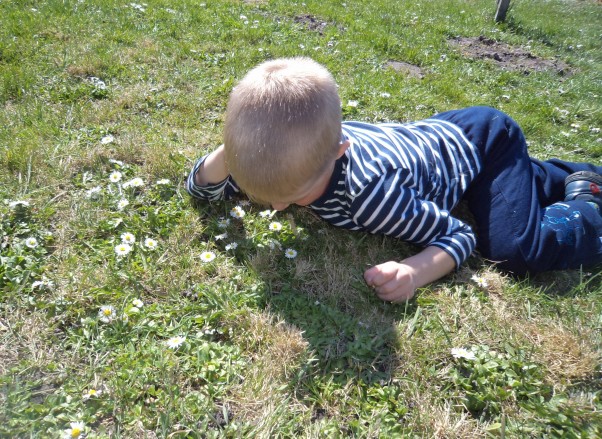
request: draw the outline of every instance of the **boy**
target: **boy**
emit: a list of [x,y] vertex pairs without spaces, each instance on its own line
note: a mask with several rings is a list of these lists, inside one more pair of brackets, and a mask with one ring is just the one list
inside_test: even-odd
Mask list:
[[[477,246],[484,257],[494,261],[503,269],[519,274],[602,263],[602,167],[554,160],[543,162],[529,158],[523,132],[510,117],[494,109],[478,107],[446,112],[423,121],[404,124],[368,124],[357,122],[341,123],[341,106],[335,81],[324,67],[306,57],[268,61],[251,70],[233,90],[228,103],[224,132],[224,144],[197,162],[187,180],[187,189],[192,196],[207,200],[223,199],[243,190],[251,199],[271,204],[274,209],[281,210],[292,204],[307,206],[334,226],[385,234],[424,246],[421,252],[402,261],[383,262],[364,272],[364,279],[384,301],[401,302],[412,298],[416,289],[440,278],[460,266]],[[476,222],[476,231],[449,214],[461,199],[466,199]]]

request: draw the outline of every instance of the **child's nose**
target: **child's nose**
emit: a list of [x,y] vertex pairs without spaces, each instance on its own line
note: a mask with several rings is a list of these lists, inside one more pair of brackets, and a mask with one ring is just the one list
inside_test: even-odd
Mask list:
[[281,203],[272,203],[273,210],[274,209],[278,211],[281,211],[285,209],[289,206],[289,204]]

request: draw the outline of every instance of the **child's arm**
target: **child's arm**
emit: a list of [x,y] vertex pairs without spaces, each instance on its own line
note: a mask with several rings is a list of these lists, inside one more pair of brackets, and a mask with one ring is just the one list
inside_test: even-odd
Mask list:
[[229,174],[225,165],[224,150],[224,146],[223,144],[206,157],[202,165],[198,169],[194,177],[194,183],[199,186],[206,186],[210,184],[216,184],[226,179]]
[[416,289],[424,286],[450,273],[456,266],[455,260],[444,250],[435,246],[429,246],[419,253],[400,262],[391,261],[377,265],[369,269],[363,274],[368,285],[374,288],[378,296],[383,300],[397,303],[407,301],[413,297]]
[[190,195],[198,199],[206,201],[212,201],[228,199],[240,192],[239,188],[229,175],[225,163],[223,145],[212,152],[200,158],[194,165],[186,181],[186,188]]

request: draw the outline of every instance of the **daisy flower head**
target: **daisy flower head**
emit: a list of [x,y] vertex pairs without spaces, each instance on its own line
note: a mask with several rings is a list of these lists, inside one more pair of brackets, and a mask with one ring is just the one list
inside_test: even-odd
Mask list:
[[70,428],[66,430],[65,431],[64,438],[75,439],[82,437],[82,436],[84,432],[85,426],[83,422],[71,422],[70,424]]
[[122,173],[118,171],[113,171],[109,176],[109,181],[113,183],[115,183],[119,182],[122,178]]
[[144,242],[144,246],[149,250],[154,250],[157,248],[158,244],[158,243],[155,239],[147,237]]
[[282,247],[281,243],[276,240],[272,239],[271,238],[268,242],[268,248],[269,246],[270,250],[273,250],[278,247],[280,249],[282,249]]
[[103,392],[101,389],[97,389],[91,388],[89,389],[83,393],[83,400],[85,401],[91,398],[96,398],[101,396]]
[[124,164],[125,163],[119,160],[113,159],[112,158],[108,160],[109,162],[110,163],[115,164],[123,168]]
[[86,191],[86,198],[91,199],[97,199],[102,190],[100,186],[96,186]]
[[107,87],[105,82],[99,78],[97,77],[92,77],[94,76],[90,77],[89,76],[88,80],[96,89],[101,90],[105,90]]
[[228,233],[226,232],[223,233],[215,236],[215,240],[223,240],[227,238],[228,237]]
[[9,206],[11,209],[15,209],[21,207],[25,208],[30,206],[30,203],[26,201],[22,200],[17,200],[9,202]]
[[111,323],[116,317],[116,311],[114,307],[110,305],[104,305],[102,306],[101,306],[99,311],[98,316],[101,321],[105,323]]
[[348,107],[350,107],[354,108],[358,106],[359,102],[356,100],[349,100],[347,104]]
[[169,185],[171,183],[169,179],[161,179],[156,182],[156,185]]
[[135,187],[140,187],[144,186],[144,182],[142,178],[138,177],[135,178],[123,184],[124,189],[125,188],[132,187],[137,188]]
[[233,218],[240,219],[241,219],[245,216],[245,212],[242,208],[241,206],[235,206],[232,210],[231,208],[230,214]]
[[217,224],[218,228],[223,229],[227,228],[230,223],[230,219],[222,218],[220,218]]
[[234,250],[238,247],[238,243],[234,242],[231,242],[225,246],[225,250],[227,251],[230,250]]
[[132,305],[138,308],[142,308],[144,305],[143,301],[140,299],[135,299],[132,301]]
[[129,244],[125,243],[121,243],[114,248],[115,252],[119,257],[125,256],[131,252],[132,248]]
[[126,232],[121,235],[122,243],[130,244],[130,245],[135,243],[137,241],[136,240],[135,236],[131,233],[130,232]]
[[267,218],[270,217],[270,218],[274,215],[276,211],[272,211],[268,209],[269,210],[266,210],[259,212],[259,216],[263,218]]
[[279,231],[282,229],[282,225],[280,222],[274,221],[269,224],[269,229],[272,231]]
[[114,142],[114,136],[110,134],[107,135],[101,138],[100,143],[104,145]]
[[203,263],[208,263],[212,261],[216,258],[216,254],[214,252],[210,251],[205,251],[201,253],[200,257]]
[[457,359],[476,360],[476,357],[474,353],[464,348],[452,348],[451,351],[452,356]]
[[184,342],[186,337],[182,336],[174,336],[165,341],[166,346],[171,349],[176,349],[181,346]]
[[118,210],[122,210],[129,205],[129,201],[126,199],[122,199],[118,201],[117,206]]
[[42,276],[41,280],[34,281],[31,285],[32,289],[39,288],[41,289],[46,288],[52,288],[54,287],[54,283],[53,281],[48,279],[46,276]]
[[25,244],[27,247],[32,249],[37,247],[38,246],[38,242],[36,238],[32,237],[30,237],[25,240]]
[[476,275],[476,274],[471,277],[471,280],[475,282],[478,286],[482,288],[486,288],[488,287],[488,283],[486,279],[482,276]]
[[289,248],[287,248],[284,253],[285,257],[289,259],[293,259],[297,257],[297,253],[298,254],[296,250]]

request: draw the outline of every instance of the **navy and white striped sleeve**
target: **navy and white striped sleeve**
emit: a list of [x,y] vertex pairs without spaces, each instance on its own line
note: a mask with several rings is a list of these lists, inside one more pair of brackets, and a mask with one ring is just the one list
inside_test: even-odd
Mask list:
[[186,180],[186,189],[190,195],[196,198],[207,201],[214,201],[228,199],[232,197],[235,194],[240,192],[240,190],[232,178],[229,176],[221,182],[214,184],[203,186],[196,185],[194,178],[199,168],[204,162],[208,155],[205,155],[196,162]]
[[381,179],[368,185],[353,201],[354,221],[372,233],[383,234],[399,238],[405,241],[425,246],[435,246],[444,250],[454,259],[457,269],[470,256],[476,245],[476,238],[474,233],[468,225],[452,216],[446,211],[441,209],[433,202],[420,199],[416,191],[407,186],[411,180],[411,176],[406,172],[400,170],[390,179]]

